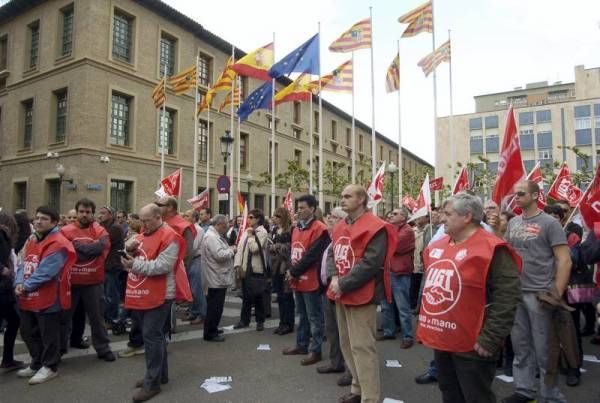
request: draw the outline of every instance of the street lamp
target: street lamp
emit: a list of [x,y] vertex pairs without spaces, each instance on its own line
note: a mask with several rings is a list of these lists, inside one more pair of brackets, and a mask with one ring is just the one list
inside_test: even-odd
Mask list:
[[[230,148],[235,139],[231,135],[230,131],[226,130],[224,135],[220,137],[221,155],[223,156],[224,164],[224,176],[227,176],[227,160],[231,153]],[[229,211],[230,193],[232,192],[228,192],[225,211],[227,212]]]
[[251,188],[253,184],[253,177],[250,172],[246,176],[247,185],[248,189],[247,196],[248,208],[250,208],[251,190]]
[[394,184],[395,184],[394,180],[394,176],[398,169],[394,162],[390,162],[388,166],[388,172],[390,173],[391,177],[391,210],[395,209],[394,208],[394,197],[395,199],[394,190]]

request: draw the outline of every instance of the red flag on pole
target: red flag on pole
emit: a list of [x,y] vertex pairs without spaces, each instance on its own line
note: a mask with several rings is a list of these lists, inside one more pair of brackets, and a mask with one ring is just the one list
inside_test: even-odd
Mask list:
[[382,200],[383,196],[384,177],[385,171],[385,162],[383,162],[373,179],[373,181],[368,185],[367,189],[367,193],[369,197],[369,201],[368,204],[369,208],[373,208]]
[[500,207],[506,196],[512,195],[514,185],[520,180],[525,177],[525,172],[521,156],[519,139],[512,104],[508,111],[503,142],[498,165],[498,171],[493,192],[492,198]]
[[590,230],[594,230],[594,224],[600,221],[600,164],[598,164],[596,171],[595,177],[583,196],[579,206],[582,218],[585,224]]
[[177,197],[180,196],[181,189],[182,173],[182,169],[180,168],[161,180],[159,189],[155,193],[158,197],[171,196]]
[[555,200],[563,200],[568,201],[571,207],[575,207],[579,202],[583,195],[583,191],[573,184],[569,169],[567,163],[564,162],[555,180],[549,190],[548,196]]
[[196,196],[192,198],[187,200],[187,202],[191,205],[193,209],[199,211],[204,208],[208,208],[209,206],[209,189],[206,189]]
[[291,188],[288,188],[288,190],[282,205],[285,209],[287,209],[290,214],[291,219],[294,215],[294,205],[293,198],[291,190]]
[[[543,210],[546,205],[547,205],[545,192],[544,191],[544,186],[542,173],[539,161],[530,172],[526,179],[536,182],[538,185],[540,190],[537,202],[537,205],[539,209]],[[522,212],[520,208],[516,206],[515,198],[513,197],[507,207],[507,210],[512,210],[515,214],[520,215]]]
[[416,207],[411,218],[412,219],[428,215],[431,210],[431,197],[429,185],[429,177],[427,173],[424,181],[422,186],[418,197],[416,201]]
[[417,203],[415,199],[409,196],[404,196],[402,200],[402,203],[411,213],[415,211],[417,206]]
[[439,177],[437,178],[431,179],[429,183],[430,187],[430,191],[438,191],[443,189],[443,177]]
[[246,230],[248,227],[248,215],[247,200],[244,205],[244,210],[243,214],[242,223],[237,234],[236,245],[238,245],[242,238],[243,237],[245,236]]
[[463,166],[454,184],[452,191],[452,195],[454,195],[458,193],[463,190],[468,189],[470,186],[469,182],[468,173],[466,166]]

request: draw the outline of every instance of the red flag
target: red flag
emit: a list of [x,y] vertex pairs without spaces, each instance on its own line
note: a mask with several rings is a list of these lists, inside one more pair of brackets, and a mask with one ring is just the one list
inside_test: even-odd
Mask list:
[[204,208],[208,208],[210,203],[209,202],[209,189],[206,189],[196,196],[192,198],[187,200],[187,201],[195,210],[199,211]]
[[452,191],[452,195],[454,195],[465,189],[469,189],[470,185],[469,183],[468,172],[466,166],[463,166],[454,184]]
[[237,199],[239,210],[242,214],[244,212],[245,204],[245,200],[241,192],[238,191],[237,194]]
[[425,216],[429,214],[431,210],[431,197],[429,185],[429,177],[427,173],[424,181],[422,186],[418,197],[416,201],[416,206],[411,219],[414,219],[420,217]]
[[[526,179],[536,182],[538,185],[540,190],[538,198],[537,203],[539,209],[543,210],[546,205],[546,198],[544,190],[544,186],[542,173],[539,161],[538,162],[531,171],[528,175]],[[513,197],[507,207],[507,210],[511,210],[518,215],[523,214],[520,208],[516,206],[515,198]]]
[[431,179],[429,183],[430,187],[430,191],[438,191],[443,189],[443,177],[439,177],[437,178]]
[[415,199],[409,196],[404,196],[402,200],[402,203],[411,213],[415,211],[417,206],[417,203]]
[[248,213],[247,202],[245,202],[244,206],[244,210],[242,222],[238,232],[236,241],[236,245],[238,245],[241,240],[244,235],[245,237],[246,230],[248,227]]
[[385,162],[383,162],[373,179],[373,181],[368,185],[367,189],[367,193],[369,196],[369,200],[368,204],[369,208],[373,208],[382,200],[383,196],[384,177],[385,171]]
[[498,171],[493,193],[492,198],[500,207],[504,198],[512,194],[514,185],[520,180],[525,177],[525,172],[521,156],[519,138],[515,121],[514,113],[512,104],[508,111],[504,136],[503,142],[498,165]]
[[564,162],[557,176],[547,195],[555,200],[563,200],[568,201],[571,207],[575,207],[583,196],[583,192],[576,186],[572,182],[569,169],[566,162]]
[[291,193],[291,188],[289,188],[286,195],[282,205],[285,209],[287,209],[290,214],[290,217],[293,217],[294,213],[294,206],[292,192]]
[[180,196],[181,189],[182,173],[182,169],[180,168],[161,180],[159,189],[155,193],[158,197],[171,196],[177,197]]
[[584,222],[589,229],[594,230],[594,224],[600,222],[600,164],[598,164],[595,177],[583,196],[579,207]]

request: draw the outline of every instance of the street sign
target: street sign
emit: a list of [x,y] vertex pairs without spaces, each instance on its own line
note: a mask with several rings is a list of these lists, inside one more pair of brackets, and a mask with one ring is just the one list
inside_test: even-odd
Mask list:
[[219,193],[217,196],[219,201],[225,201],[229,200],[229,194],[227,193]]
[[225,175],[222,175],[218,177],[216,185],[217,185],[217,189],[219,193],[229,193],[231,184],[229,177]]

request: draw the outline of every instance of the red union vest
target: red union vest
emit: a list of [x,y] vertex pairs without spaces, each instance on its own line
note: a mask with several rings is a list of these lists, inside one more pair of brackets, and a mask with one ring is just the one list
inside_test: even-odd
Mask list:
[[465,352],[472,351],[483,325],[486,301],[486,286],[487,276],[494,252],[499,247],[504,246],[511,254],[519,271],[522,264],[521,259],[505,241],[479,228],[465,241],[456,245],[451,245],[449,235],[428,246],[423,253],[425,272],[421,306],[417,328],[417,339],[427,346],[438,350],[452,352]]
[[[315,241],[319,239],[327,230],[326,225],[319,220],[313,219],[308,228],[304,230],[296,228],[292,232],[291,255],[291,261],[292,265],[296,265]],[[312,265],[311,265],[308,270],[297,279],[290,280],[290,287],[300,292],[311,292],[319,289],[319,283],[317,269],[319,265],[320,259]]]
[[23,279],[25,280],[32,276],[38,267],[40,262],[48,256],[61,250],[66,250],[68,255],[67,261],[56,279],[50,280],[34,291],[18,297],[18,303],[20,308],[26,311],[32,311],[37,312],[48,308],[54,304],[58,297],[62,310],[71,309],[70,269],[76,259],[76,253],[71,243],[59,232],[55,232],[46,236],[40,243],[34,236],[30,237],[24,247],[24,274]]
[[[166,294],[167,280],[167,274],[154,276],[145,276],[129,272],[127,281],[127,285],[125,295],[125,308],[130,309],[141,310],[152,309],[157,307],[164,303]],[[177,261],[175,267],[175,275],[179,269],[181,272],[184,247],[183,249],[184,241],[169,225],[163,225],[153,233],[147,236],[142,233],[136,237],[140,244],[136,257],[148,261],[155,260],[162,251],[170,245],[173,241],[177,241],[179,245],[179,252]]]
[[[110,240],[102,253],[102,254],[90,260],[82,261],[78,258],[71,268],[71,284],[76,285],[90,285],[102,283],[104,279],[105,270],[104,265],[106,257],[110,249]],[[99,223],[93,222],[88,228],[80,228],[79,223],[75,222],[61,228],[61,232],[69,241],[73,242],[77,241],[86,244],[92,243],[97,241],[103,237],[109,237],[107,232]]]
[[[367,246],[372,239],[381,229],[385,229],[387,234],[387,246],[383,277],[386,299],[391,303],[390,274],[390,268],[391,258],[396,248],[397,238],[397,231],[392,225],[385,222],[367,210],[351,226],[344,220],[339,221],[334,228],[332,236],[334,261],[336,266],[337,275],[341,278],[347,275],[358,261],[362,259]],[[344,294],[336,301],[344,305],[358,306],[370,303],[375,296],[376,280],[373,278],[357,289]],[[327,291],[328,299],[336,300],[335,294],[331,291],[331,285]]]
[[[180,235],[183,239],[185,229],[189,228],[194,238],[196,237],[197,231],[194,225],[183,218],[179,215],[174,215],[176,216],[171,217],[165,221],[170,227],[174,229],[176,233]],[[184,257],[186,253],[185,248],[187,248],[184,241]]]

